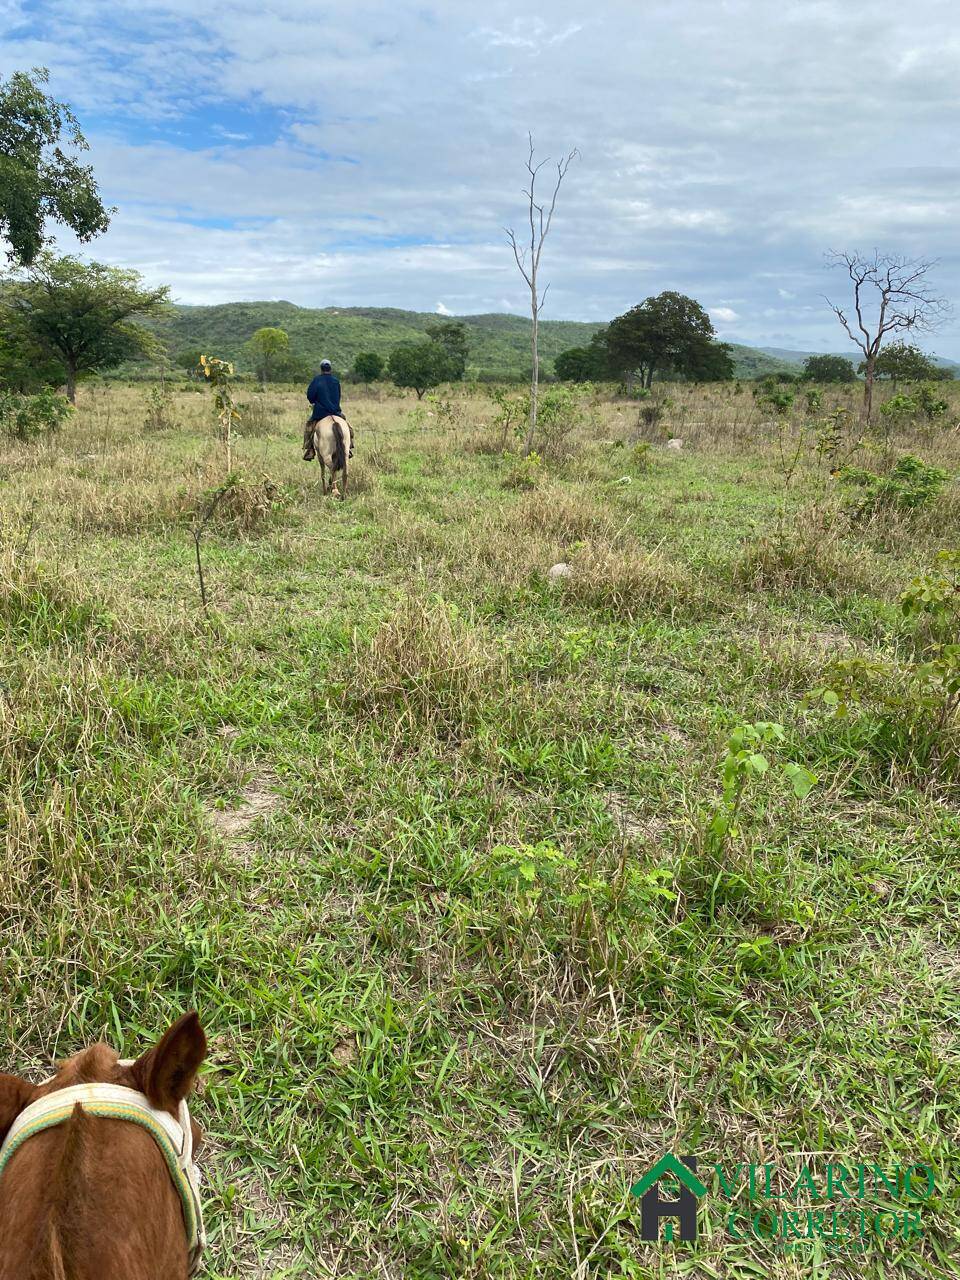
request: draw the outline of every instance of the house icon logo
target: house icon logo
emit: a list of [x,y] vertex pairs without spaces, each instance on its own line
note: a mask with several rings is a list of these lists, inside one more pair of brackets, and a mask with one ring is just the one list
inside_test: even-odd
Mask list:
[[[659,1236],[659,1223],[661,1218],[678,1219],[680,1224],[679,1239],[683,1241],[695,1241],[697,1236],[697,1199],[707,1193],[707,1188],[696,1175],[697,1158],[693,1156],[676,1157],[668,1152],[631,1188],[631,1193],[641,1201],[641,1240],[656,1241]],[[667,1176],[681,1184],[677,1199],[662,1199],[658,1183]],[[664,1228],[664,1239],[671,1242],[674,1238],[674,1221],[668,1221]]]

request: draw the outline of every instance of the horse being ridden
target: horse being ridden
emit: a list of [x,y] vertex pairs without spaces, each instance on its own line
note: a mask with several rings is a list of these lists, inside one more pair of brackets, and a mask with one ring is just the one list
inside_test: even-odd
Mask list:
[[[312,428],[311,441],[313,451],[320,465],[322,492],[333,494],[337,475],[342,474],[341,498],[346,496],[348,480],[348,459],[351,452],[351,428],[342,416],[327,415],[318,422],[309,424]],[[330,472],[329,487],[326,478],[327,468]]]
[[[315,425],[327,416],[343,417],[341,405],[341,388],[339,380],[333,375],[331,362],[325,359],[321,361],[320,372],[311,382],[307,390],[307,398],[313,409],[310,417],[305,425],[303,441],[303,457],[306,462],[314,459],[314,445],[313,441]],[[352,439],[348,447],[348,455],[352,456]]]

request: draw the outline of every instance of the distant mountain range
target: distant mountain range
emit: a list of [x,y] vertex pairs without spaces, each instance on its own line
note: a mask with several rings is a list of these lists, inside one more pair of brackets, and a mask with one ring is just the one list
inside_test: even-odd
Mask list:
[[[796,365],[801,366],[808,357],[815,355],[829,354],[836,355],[849,360],[857,367],[862,358],[859,352],[852,346],[843,351],[827,353],[820,351],[801,351],[772,347],[761,347],[753,349],[777,361],[781,361],[786,365]],[[931,354],[929,358],[934,364],[944,368],[951,368],[960,370],[960,362]],[[750,348],[739,348],[743,350],[750,350]]]
[[[311,366],[326,356],[339,371],[349,369],[359,351],[374,351],[386,358],[398,343],[422,339],[429,325],[447,317],[392,308],[306,308],[284,301],[255,301],[203,306],[175,304],[155,327],[172,356],[200,348],[245,367],[244,344],[257,329],[266,326],[283,328],[289,335],[292,355]],[[507,379],[523,374],[529,367],[530,321],[512,314],[483,314],[454,317],[466,325],[469,344],[468,374]],[[738,378],[748,378],[779,371],[796,372],[808,355],[823,353],[730,344]],[[586,345],[603,324],[543,319],[540,326],[540,354],[548,368],[557,354],[571,347]],[[953,361],[938,359],[938,363],[959,368]],[[851,359],[850,351],[840,353]]]

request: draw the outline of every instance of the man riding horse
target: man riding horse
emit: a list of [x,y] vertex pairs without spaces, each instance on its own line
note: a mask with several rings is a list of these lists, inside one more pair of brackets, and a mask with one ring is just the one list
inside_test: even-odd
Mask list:
[[[320,372],[311,382],[306,393],[308,400],[313,407],[313,411],[304,428],[303,445],[303,460],[311,461],[315,458],[314,429],[316,423],[329,416],[343,417],[341,405],[341,389],[339,380],[333,375],[331,362],[325,358],[320,365]],[[350,457],[353,453],[352,436],[351,431]]]

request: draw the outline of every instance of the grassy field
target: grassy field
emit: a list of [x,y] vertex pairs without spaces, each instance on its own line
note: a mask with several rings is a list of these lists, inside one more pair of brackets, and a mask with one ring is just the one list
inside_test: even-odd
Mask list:
[[[322,500],[315,470],[299,460],[302,392],[248,393],[234,485],[208,524],[201,543],[210,610],[200,609],[191,523],[225,470],[205,391],[178,389],[164,423],[148,428],[144,390],[84,388],[76,417],[48,442],[0,441],[0,778],[6,846],[0,864],[2,1026],[11,1068],[42,1074],[51,1060],[102,1036],[132,1056],[184,1008],[199,1007],[212,1047],[195,1113],[209,1135],[204,1160],[213,1277],[449,1277],[948,1277],[958,1270],[960,776],[955,725],[932,731],[930,699],[909,673],[932,650],[929,624],[902,615],[899,594],[960,538],[957,484],[923,507],[850,517],[851,496],[798,412],[780,428],[736,387],[672,389],[660,423],[639,426],[636,404],[588,399],[539,464],[502,456],[494,404],[455,390],[422,403],[384,391],[348,405],[359,438],[348,501]],[[921,1204],[923,1238],[871,1241],[865,1253],[736,1237],[726,1214],[752,1212],[744,1193],[702,1202],[698,1243],[644,1244],[632,1185],[665,1150],[736,1164],[933,1165],[938,1189]],[[960,392],[948,417],[855,450],[849,461],[883,473],[906,451],[960,472]],[[747,777],[732,830],[718,836],[725,756],[736,725],[778,722],[784,739],[762,749],[770,768]],[[842,718],[810,695],[848,658],[874,683]],[[818,778],[805,800],[786,781],[783,764],[800,765]]]

